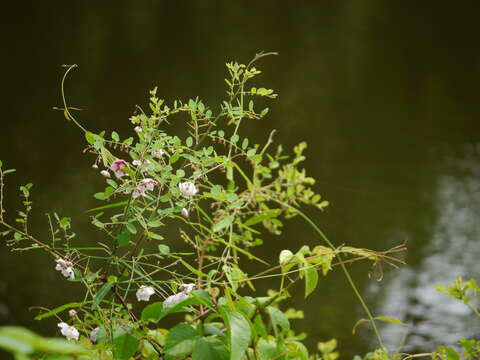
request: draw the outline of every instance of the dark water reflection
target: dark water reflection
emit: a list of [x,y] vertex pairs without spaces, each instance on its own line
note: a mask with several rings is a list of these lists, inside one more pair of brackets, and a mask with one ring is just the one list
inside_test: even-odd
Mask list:
[[[433,293],[434,283],[448,281],[458,275],[478,276],[478,192],[478,92],[480,76],[477,17],[479,6],[463,0],[447,6],[435,1],[328,1],[303,4],[272,1],[215,2],[120,1],[99,3],[47,1],[4,5],[6,17],[0,26],[5,36],[1,61],[3,73],[0,159],[19,170],[10,183],[8,205],[14,209],[18,203],[13,196],[16,186],[29,180],[35,183],[36,218],[33,225],[41,236],[47,236],[43,213],[53,211],[74,217],[79,240],[88,244],[100,240],[90,229],[83,212],[97,203],[85,195],[96,191],[103,181],[90,169],[89,159],[81,153],[82,135],[50,108],[60,103],[58,83],[63,62],[80,64],[67,89],[74,104],[88,109],[80,115],[93,131],[116,128],[122,136],[133,132],[127,120],[135,104],[145,104],[147,90],[156,85],[167,99],[198,96],[215,105],[223,94],[224,62],[232,59],[247,60],[258,50],[277,50],[282,56],[267,59],[259,66],[265,70],[262,81],[276,89],[281,96],[272,106],[268,121],[247,125],[249,138],[263,142],[271,128],[277,128],[277,140],[290,146],[305,138],[309,143],[307,168],[318,180],[317,187],[333,206],[324,214],[311,213],[335,242],[382,250],[407,240],[409,267],[390,274],[379,284],[369,282],[366,266],[353,266],[354,276],[380,312],[395,315],[412,324],[407,341],[409,346],[428,351],[435,341],[454,341],[458,334],[473,334],[468,314],[448,300]],[[48,256],[35,254],[13,255],[1,244],[0,265],[0,323],[21,324],[46,333],[55,329],[55,320],[36,323],[26,309],[34,304],[50,307],[78,298],[78,288],[59,279]],[[321,280],[319,293],[303,302],[300,289],[290,303],[305,307],[306,319],[296,324],[298,329],[309,333],[309,345],[337,336],[346,358],[371,347],[368,330],[352,338],[351,327],[362,314],[340,272]],[[295,219],[282,237],[273,239],[258,251],[275,262],[278,249],[318,243],[314,235]],[[385,328],[389,344],[397,345],[404,329]],[[169,239],[172,247],[178,238]],[[455,330],[445,330],[454,323]]]

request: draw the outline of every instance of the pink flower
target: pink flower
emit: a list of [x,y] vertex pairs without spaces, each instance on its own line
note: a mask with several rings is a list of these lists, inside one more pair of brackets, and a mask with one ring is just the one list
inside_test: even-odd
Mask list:
[[111,170],[113,171],[117,178],[120,178],[127,175],[127,174],[124,170],[125,168],[129,168],[129,166],[128,162],[125,161],[120,159],[118,159],[112,163],[110,167]]
[[146,178],[141,181],[141,182],[133,192],[132,197],[136,198],[140,196],[146,196],[146,191],[153,191],[155,186],[158,184],[156,181],[150,178]]

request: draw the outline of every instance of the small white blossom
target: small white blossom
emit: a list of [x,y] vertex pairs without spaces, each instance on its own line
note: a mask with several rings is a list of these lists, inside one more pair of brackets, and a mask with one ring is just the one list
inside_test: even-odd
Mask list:
[[195,285],[194,283],[188,283],[186,284],[184,283],[179,286],[180,292],[176,294],[170,296],[165,299],[163,305],[164,308],[168,308],[172,307],[181,302],[187,299],[189,296],[188,294],[194,289]]
[[198,189],[194,183],[189,181],[185,182],[182,182],[178,184],[179,188],[183,195],[189,197],[193,196],[198,193]]
[[108,178],[110,178],[111,177],[109,172],[107,171],[109,170],[104,170],[100,171],[100,174],[105,177]]
[[96,328],[92,330],[89,336],[90,339],[92,343],[96,343],[97,341],[97,336],[100,329],[101,328],[97,327]]
[[152,296],[155,292],[155,290],[150,286],[141,285],[139,289],[137,290],[136,295],[138,301],[149,301],[151,294]]
[[152,153],[150,154],[154,157],[160,158],[161,157],[165,154],[165,151],[162,149],[159,150],[150,152]]
[[163,304],[163,308],[168,308],[172,307],[181,302],[185,300],[189,297],[188,294],[184,293],[185,292],[182,292],[175,294],[168,297],[164,300]]
[[[143,160],[143,163],[141,160],[135,159],[137,160],[133,160],[132,163],[133,165],[138,167],[142,165],[143,164],[150,164],[151,162],[150,160],[146,159]],[[145,166],[139,171],[143,174],[144,174],[149,171],[152,167],[151,165],[149,166]]]
[[69,316],[72,317],[72,318],[77,316],[77,311],[74,309],[70,309],[68,312]]
[[194,289],[195,285],[194,283],[188,283],[186,284],[184,283],[179,286],[179,289],[186,294],[190,293],[193,289]]
[[188,218],[189,214],[189,210],[186,208],[182,208],[181,213],[182,216],[186,218]]
[[127,174],[124,170],[125,168],[129,168],[129,163],[121,159],[117,159],[111,164],[110,169],[113,171],[117,178],[120,178],[127,175]]
[[80,335],[78,330],[73,326],[71,326],[64,322],[60,322],[59,324],[58,322],[58,326],[61,330],[61,334],[67,338],[67,340],[78,340]]
[[135,132],[137,133],[141,133],[143,130],[141,126],[136,126],[134,129]]
[[92,167],[94,169],[98,169],[98,165],[97,164],[93,164]]
[[59,271],[61,271],[62,275],[68,278],[73,279],[74,279],[74,272],[72,267],[72,263],[69,261],[68,261],[61,259],[57,259],[56,262],[57,263],[55,269]]

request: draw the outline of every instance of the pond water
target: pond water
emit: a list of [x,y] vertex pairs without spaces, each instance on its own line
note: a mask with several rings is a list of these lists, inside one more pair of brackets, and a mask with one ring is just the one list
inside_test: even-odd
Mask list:
[[[53,1],[5,4],[3,55],[0,61],[3,71],[0,159],[18,170],[8,185],[7,207],[17,208],[16,187],[28,181],[34,182],[35,217],[32,227],[39,236],[48,236],[45,213],[54,211],[73,218],[79,241],[86,244],[100,240],[91,229],[84,212],[98,203],[86,194],[95,193],[103,182],[91,168],[90,158],[82,153],[83,135],[51,108],[60,105],[59,82],[62,73],[61,64],[80,64],[66,88],[73,105],[86,109],[79,114],[84,124],[94,131],[115,129],[122,135],[133,133],[128,119],[136,104],[145,104],[148,90],[158,84],[161,96],[168,99],[200,96],[208,104],[218,104],[224,93],[224,63],[231,60],[248,61],[258,50],[274,50],[281,54],[260,62],[262,85],[273,87],[281,96],[270,105],[269,117],[261,123],[248,123],[245,130],[251,139],[264,142],[271,128],[277,129],[276,140],[289,147],[302,140],[309,142],[305,166],[317,180],[316,188],[332,204],[325,213],[309,212],[335,243],[381,250],[406,242],[405,267],[387,272],[380,283],[368,277],[368,265],[352,265],[351,272],[376,313],[394,316],[408,323],[409,327],[385,326],[383,333],[392,350],[404,342],[404,351],[428,351],[441,342],[453,343],[458,337],[478,335],[478,321],[461,305],[434,292],[435,283],[448,283],[457,276],[479,277],[480,133],[477,86],[480,82],[480,51],[477,45],[479,4],[463,1],[448,5],[433,1],[321,1],[301,4],[268,0],[233,2],[103,1],[99,3]],[[55,331],[55,321],[34,322],[29,306],[55,307],[80,295],[74,284],[66,284],[53,269],[52,260],[44,254],[14,254],[0,244],[0,324],[24,325],[48,335]],[[338,338],[343,359],[376,346],[367,326],[352,337],[352,326],[363,314],[342,274],[337,271],[320,281],[319,290],[304,302],[301,287],[287,305],[304,308],[305,320],[293,320],[295,329],[309,333],[307,341],[312,349],[318,341]],[[291,220],[282,236],[271,239],[257,252],[275,264],[279,249],[318,244],[318,239],[298,220]]]

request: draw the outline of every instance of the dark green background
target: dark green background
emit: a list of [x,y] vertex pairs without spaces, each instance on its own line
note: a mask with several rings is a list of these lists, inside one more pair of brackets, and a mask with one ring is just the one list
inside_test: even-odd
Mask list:
[[[84,108],[79,118],[92,131],[116,129],[122,137],[132,133],[128,118],[136,104],[145,104],[148,90],[158,84],[160,95],[166,99],[200,97],[215,107],[224,94],[225,61],[247,61],[259,50],[279,51],[280,56],[267,58],[257,65],[265,71],[258,81],[280,93],[265,121],[246,125],[249,138],[264,142],[271,128],[277,128],[276,140],[289,147],[304,139],[309,143],[306,166],[317,180],[316,188],[332,205],[324,214],[310,213],[335,243],[382,250],[406,241],[408,267],[387,275],[381,284],[368,279],[366,265],[352,265],[354,277],[378,313],[386,312],[410,323],[410,328],[385,328],[388,344],[398,344],[403,333],[408,332],[406,350],[430,351],[437,342],[451,342],[460,335],[474,335],[476,326],[462,307],[434,293],[433,284],[461,275],[466,277],[480,274],[477,258],[480,253],[478,218],[480,213],[478,87],[480,76],[480,53],[478,45],[478,1],[304,1],[49,1],[2,3],[1,102],[0,157],[7,166],[19,169],[9,180],[7,206],[13,210],[18,206],[16,187],[32,180],[35,205],[34,231],[41,236],[48,236],[44,213],[54,211],[73,218],[79,241],[86,244],[101,240],[91,231],[83,211],[98,204],[89,194],[98,191],[103,181],[90,167],[92,158],[82,153],[83,135],[51,107],[60,105],[59,81],[62,74],[61,64],[79,63],[66,88],[72,104]],[[24,325],[46,334],[53,334],[56,320],[34,322],[27,307],[36,305],[54,307],[79,298],[76,285],[65,282],[55,270],[52,259],[43,253],[13,254],[2,243],[0,258],[0,324]],[[352,337],[351,329],[356,320],[364,316],[340,272],[321,280],[318,291],[304,302],[300,286],[290,304],[305,309],[305,319],[293,321],[297,330],[309,332],[308,343],[313,350],[317,341],[338,338],[344,359],[375,345],[367,326]],[[281,248],[297,249],[304,244],[316,245],[318,239],[298,220],[291,221],[282,237],[273,238],[258,251],[274,263]],[[171,247],[180,241],[178,236],[168,239]]]

